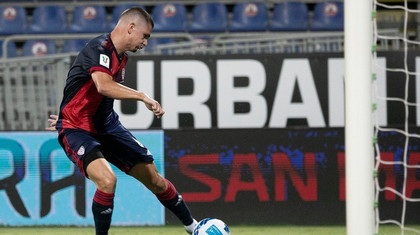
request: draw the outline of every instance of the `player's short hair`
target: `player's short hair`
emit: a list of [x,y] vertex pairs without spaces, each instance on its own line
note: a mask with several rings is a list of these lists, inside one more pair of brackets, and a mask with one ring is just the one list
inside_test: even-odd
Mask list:
[[119,18],[120,19],[125,16],[132,15],[141,16],[146,22],[146,23],[151,25],[153,29],[154,25],[154,23],[153,19],[149,13],[145,10],[143,8],[137,7],[132,7],[122,12]]

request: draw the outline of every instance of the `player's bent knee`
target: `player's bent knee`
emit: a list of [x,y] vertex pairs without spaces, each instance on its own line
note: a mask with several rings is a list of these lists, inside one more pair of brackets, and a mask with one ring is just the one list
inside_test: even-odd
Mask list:
[[98,175],[92,176],[91,179],[95,184],[98,190],[99,190],[106,193],[111,193],[115,192],[115,189],[117,181],[116,175],[111,170],[110,172],[106,171],[107,172],[102,172]]
[[115,191],[115,190],[117,179],[115,175],[116,174],[109,174],[107,175],[102,177],[95,182],[99,190],[104,192],[111,193]]

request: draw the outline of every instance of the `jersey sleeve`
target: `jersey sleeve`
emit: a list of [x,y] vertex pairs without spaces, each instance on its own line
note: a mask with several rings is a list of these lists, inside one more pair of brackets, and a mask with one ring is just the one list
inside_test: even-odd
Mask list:
[[98,71],[104,72],[112,76],[111,68],[112,60],[111,62],[112,56],[108,49],[103,47],[99,45],[95,45],[90,47],[87,51],[88,56],[90,64],[89,74],[91,75],[93,72]]

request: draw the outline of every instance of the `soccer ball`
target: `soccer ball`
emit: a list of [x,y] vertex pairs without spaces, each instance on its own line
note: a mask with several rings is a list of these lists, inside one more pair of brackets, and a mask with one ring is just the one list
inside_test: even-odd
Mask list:
[[214,218],[207,218],[202,220],[195,226],[195,227],[193,231],[193,235],[230,235],[230,232],[228,226],[222,221],[218,219]]

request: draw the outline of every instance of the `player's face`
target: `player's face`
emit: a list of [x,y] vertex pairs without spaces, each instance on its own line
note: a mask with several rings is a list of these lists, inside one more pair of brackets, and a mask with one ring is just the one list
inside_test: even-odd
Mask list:
[[133,35],[134,38],[132,48],[129,49],[133,52],[135,52],[144,48],[147,44],[148,40],[150,37],[152,29],[151,25],[143,22],[134,26],[133,30],[134,34]]

